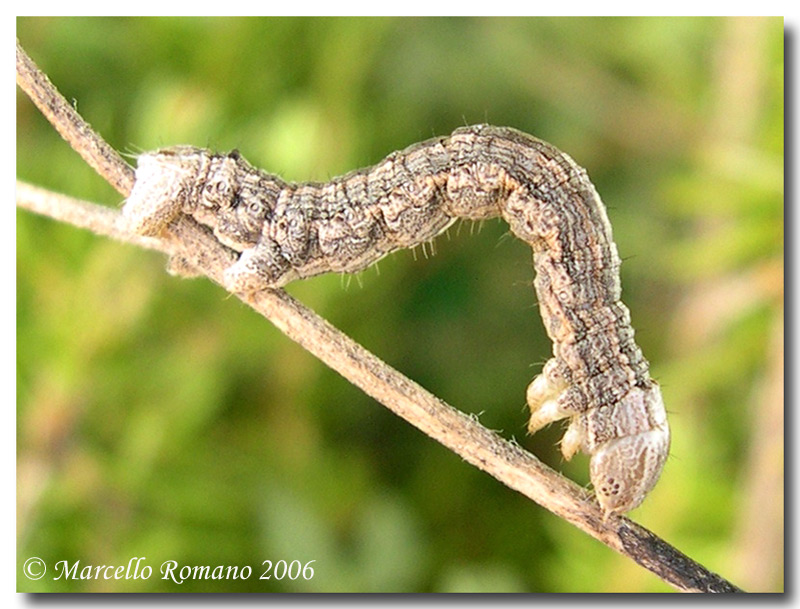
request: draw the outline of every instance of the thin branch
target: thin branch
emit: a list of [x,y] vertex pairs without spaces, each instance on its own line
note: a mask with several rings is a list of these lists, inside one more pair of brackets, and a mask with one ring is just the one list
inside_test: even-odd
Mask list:
[[22,48],[17,39],[16,50],[17,84],[29,97],[58,132],[94,170],[119,192],[125,196],[129,194],[134,182],[134,171],[113,148],[97,135],[91,127],[66,100]]
[[120,215],[116,210],[52,192],[48,190],[18,181],[16,191],[17,205],[35,213],[88,230],[96,234],[133,244],[148,249],[160,251],[169,254],[175,254],[174,249],[170,249],[164,240],[132,234],[117,225]]
[[[587,491],[548,467],[518,445],[502,438],[467,415],[457,410],[389,366],[282,290],[266,290],[255,294],[235,295],[272,322],[289,337],[389,409],[475,466],[648,569],[679,590],[701,592],[737,592],[741,590],[689,558],[646,529],[624,517],[612,516],[604,520],[602,511]],[[17,204],[21,207],[81,226],[116,239],[157,249],[177,256],[221,286],[223,272],[236,258],[236,254],[219,243],[208,230],[184,216],[171,225],[163,239],[148,239],[146,243],[118,229],[118,213],[112,210],[52,193],[17,182]],[[72,107],[68,113],[60,106],[66,102],[17,45],[18,80],[25,91],[31,89],[48,99],[48,118],[52,121],[71,123],[76,115]],[[114,153],[102,152],[89,164],[105,166],[113,175],[105,177],[126,196],[132,184],[129,166],[105,162],[117,153],[110,149]],[[72,145],[92,157],[102,139],[80,119],[80,128],[67,125],[56,126],[60,133],[78,133],[77,140],[68,139]],[[28,85],[32,73],[40,76],[35,88]],[[80,145],[83,139],[93,140],[90,146]],[[20,54],[24,70],[20,73]]]

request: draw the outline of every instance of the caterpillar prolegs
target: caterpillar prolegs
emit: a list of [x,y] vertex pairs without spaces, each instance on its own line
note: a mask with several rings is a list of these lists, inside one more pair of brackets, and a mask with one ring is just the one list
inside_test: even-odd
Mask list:
[[225,155],[191,147],[168,148],[139,156],[135,186],[122,212],[130,229],[141,234],[155,235],[181,212],[212,229],[218,240],[241,255],[225,274],[226,285],[233,292],[257,291],[326,272],[358,272],[392,251],[428,242],[459,218],[478,220],[500,216],[508,223],[513,234],[531,246],[536,274],[534,284],[545,329],[553,342],[553,356],[527,389],[531,433],[558,419],[570,419],[560,447],[567,460],[580,450],[590,455],[590,477],[605,515],[624,513],[638,506],[657,482],[669,451],[669,430],[659,385],[649,377],[649,366],[634,340],[629,311],[620,299],[619,260],[605,208],[586,172],[567,155],[547,143],[514,129],[480,125],[457,129],[450,136],[434,138],[394,153],[373,167],[354,171],[325,183],[289,183],[255,168],[236,152]]

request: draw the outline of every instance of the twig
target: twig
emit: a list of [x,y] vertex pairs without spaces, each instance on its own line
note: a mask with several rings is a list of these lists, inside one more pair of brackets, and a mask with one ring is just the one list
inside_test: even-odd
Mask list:
[[[281,290],[267,290],[254,294],[237,296],[268,319],[289,337],[392,411],[475,466],[648,569],[679,590],[701,592],[740,592],[738,588],[692,560],[647,530],[626,518],[613,516],[605,521],[599,507],[587,491],[548,467],[516,444],[505,440],[470,417],[450,406],[392,368]],[[149,239],[144,243],[117,228],[117,213],[106,208],[68,198],[17,182],[17,205],[128,242],[133,242],[179,256],[216,283],[221,284],[223,271],[235,260],[235,254],[220,244],[207,230],[185,217],[171,224],[164,239]],[[61,125],[56,127],[77,150],[93,159],[90,164],[111,172],[110,176],[103,174],[122,194],[127,195],[132,185],[131,170],[103,140],[91,130],[17,45],[18,82],[40,107],[46,106],[48,119],[57,123],[80,121],[79,126]],[[33,78],[36,86],[28,85]]]
[[35,213],[88,230],[96,234],[127,242],[148,249],[174,254],[176,252],[169,249],[164,240],[132,234],[118,227],[117,223],[120,215],[116,210],[59,194],[22,182],[17,182],[16,200],[17,205]]
[[134,174],[131,168],[114,149],[95,133],[91,127],[65,99],[52,84],[48,78],[24,51],[17,40],[16,47],[17,84],[29,97],[58,132],[81,156],[91,167],[120,193],[127,196],[133,186]]

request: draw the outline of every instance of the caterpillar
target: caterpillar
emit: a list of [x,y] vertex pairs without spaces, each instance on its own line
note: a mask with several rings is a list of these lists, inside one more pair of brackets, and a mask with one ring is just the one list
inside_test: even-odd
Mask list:
[[126,227],[139,234],[155,235],[180,214],[187,214],[211,229],[221,243],[241,254],[225,274],[226,288],[237,293],[280,287],[291,281],[333,271],[350,273],[360,271],[390,252],[428,242],[458,219],[481,220],[501,216],[515,235],[533,248],[534,286],[546,332],[553,343],[553,356],[526,390],[531,414],[528,427],[530,434],[557,420],[570,419],[560,447],[566,460],[581,450],[590,456],[590,478],[604,515],[626,513],[640,504],[658,481],[669,451],[670,433],[660,388],[649,376],[649,365],[635,341],[628,308],[621,302],[620,261],[606,210],[586,171],[556,147],[513,128],[478,125],[457,129],[452,135],[430,139],[393,153],[374,166],[357,170],[323,183],[291,183],[251,166],[238,152],[219,154],[188,146],[167,148],[139,156],[134,187],[122,211]]

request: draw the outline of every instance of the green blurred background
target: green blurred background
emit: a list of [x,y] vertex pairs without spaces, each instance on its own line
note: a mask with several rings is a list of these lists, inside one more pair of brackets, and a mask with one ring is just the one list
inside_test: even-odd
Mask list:
[[[84,116],[114,147],[129,154],[177,143],[239,150],[254,164],[294,180],[319,180],[377,162],[392,150],[478,121],[513,126],[554,143],[587,168],[608,209],[623,262],[622,285],[640,344],[663,388],[673,431],[672,454],[659,485],[632,517],[704,565],[750,591],[783,590],[783,19],[630,18],[586,19],[388,19],[24,18],[17,21],[19,42]],[[164,273],[165,258],[21,211],[17,212],[18,589],[33,591],[515,591],[669,591],[659,579],[462,461],[344,381],[236,300],[205,280],[180,280]],[[559,425],[528,438],[523,392],[551,351],[534,304],[530,252],[497,221],[452,229],[427,260],[422,251],[397,253],[355,278],[324,276],[291,285],[287,290],[396,368],[581,483],[588,482],[586,457],[565,464],[558,453]],[[19,90],[17,96],[17,177],[71,195],[117,207],[121,199],[64,143]],[[156,571],[148,580],[53,581],[55,561],[123,565],[138,555]],[[180,586],[160,579],[159,565],[169,559],[181,565],[250,565],[254,572],[248,581],[188,581]],[[262,560],[314,562],[314,579],[259,581]],[[22,576],[22,563],[33,554],[48,563],[48,576],[34,583]]]

